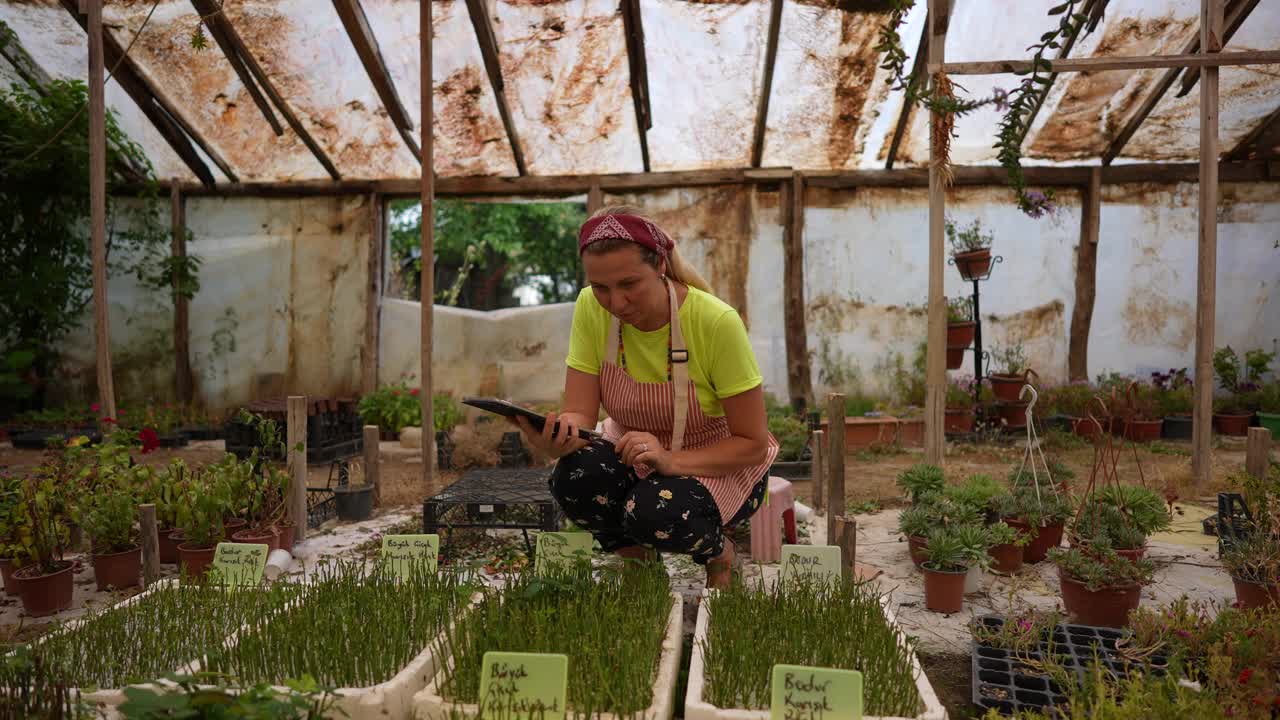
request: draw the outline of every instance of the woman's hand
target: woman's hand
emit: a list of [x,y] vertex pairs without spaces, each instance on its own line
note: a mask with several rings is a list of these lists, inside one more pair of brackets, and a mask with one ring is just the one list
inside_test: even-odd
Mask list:
[[654,435],[646,432],[632,431],[623,435],[615,446],[616,453],[622,462],[630,467],[642,463],[650,466],[660,473],[666,475],[675,475],[675,465],[673,453],[666,449]]
[[589,444],[577,436],[578,427],[568,416],[563,419],[557,432],[553,432],[557,422],[558,413],[552,412],[547,415],[542,431],[537,431],[525,417],[508,418],[508,422],[518,426],[530,444],[544,454],[557,459],[574,452]]

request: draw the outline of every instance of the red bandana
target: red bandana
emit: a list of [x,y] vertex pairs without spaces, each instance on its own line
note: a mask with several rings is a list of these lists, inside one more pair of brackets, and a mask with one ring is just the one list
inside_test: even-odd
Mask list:
[[579,232],[579,255],[591,244],[601,239],[624,239],[638,244],[658,253],[663,258],[668,257],[674,245],[673,241],[664,231],[648,220],[634,215],[620,214],[610,214],[590,219],[585,222]]

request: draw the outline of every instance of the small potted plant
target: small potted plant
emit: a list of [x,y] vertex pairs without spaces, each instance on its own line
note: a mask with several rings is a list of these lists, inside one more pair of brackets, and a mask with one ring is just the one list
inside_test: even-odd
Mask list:
[[181,458],[175,458],[164,468],[152,475],[150,483],[145,492],[150,502],[156,506],[158,545],[158,555],[161,563],[175,564],[179,562],[178,546],[181,541],[181,531],[178,524],[178,512],[183,499],[183,489],[190,476],[190,472]]
[[953,261],[964,280],[983,279],[989,275],[992,263],[990,251],[994,238],[992,234],[983,231],[980,221],[976,219],[968,226],[958,226],[949,220],[945,226],[947,238],[952,250]]
[[993,355],[998,371],[988,377],[997,401],[997,410],[1009,428],[1020,428],[1025,426],[1025,410],[1030,401],[1019,399],[1023,387],[1035,373],[1027,365],[1027,359],[1022,342],[1015,342],[996,349]]
[[947,303],[948,322],[947,327],[947,369],[952,370],[957,369],[962,366],[965,352],[973,343],[976,331],[976,324],[972,309],[972,299],[967,297],[950,298]]
[[16,582],[24,610],[27,615],[35,617],[48,616],[69,608],[73,599],[73,580],[74,564],[64,558],[70,539],[70,532],[62,516],[65,506],[64,490],[69,484],[56,481],[54,472],[30,478],[23,483],[22,498],[25,527],[21,537],[23,558],[22,566],[13,573],[12,579]]
[[1243,536],[1236,539],[1222,554],[1222,562],[1234,585],[1237,601],[1243,608],[1255,608],[1269,606],[1280,606],[1280,533],[1266,523],[1255,523]]
[[179,509],[178,518],[183,540],[178,547],[181,572],[187,577],[193,579],[204,577],[213,560],[217,544],[226,537],[223,523],[229,503],[224,494],[227,486],[210,473],[198,475],[184,488],[184,501]]
[[378,387],[374,392],[363,397],[358,404],[358,409],[362,422],[367,425],[377,425],[380,429],[381,439],[385,441],[393,441],[397,439],[401,430],[407,427],[420,427],[422,423],[422,412],[418,389],[409,387],[404,381]]
[[141,585],[141,547],[138,543],[134,525],[134,517],[137,511],[136,503],[130,488],[120,483],[100,482],[78,499],[76,517],[78,522],[90,539],[93,569],[98,590],[131,588]]
[[0,576],[3,580],[4,590],[7,595],[18,597],[17,583],[12,579],[12,575],[23,559],[22,537],[26,523],[25,507],[22,502],[23,496],[23,480],[17,476],[0,472]]
[[261,544],[267,545],[270,551],[280,548],[280,533],[275,524],[277,514],[282,514],[284,508],[283,499],[278,495],[271,468],[261,468],[262,472],[253,472],[246,487],[246,526],[231,533],[231,540],[238,543]]
[[962,610],[966,576],[974,561],[962,539],[957,534],[957,528],[934,529],[929,535],[925,552],[926,558],[921,567],[924,577],[924,592],[926,608],[932,612],[945,613],[954,613]]
[[1001,484],[987,474],[978,473],[971,476],[961,484],[948,486],[942,492],[943,496],[961,505],[970,507],[983,519],[985,524],[991,524],[1000,521],[997,510],[999,498],[1008,492]]
[[901,512],[899,520],[899,529],[908,540],[908,549],[914,564],[918,567],[923,563],[928,542],[927,537],[932,530],[963,525],[980,525],[983,521],[983,514],[980,509],[967,503],[958,501],[946,493],[927,490],[921,497],[919,503]]
[[1030,538],[1024,549],[1024,563],[1033,564],[1044,561],[1050,549],[1060,546],[1066,520],[1071,514],[1071,504],[1062,493],[1051,487],[1040,487],[1038,494],[1035,487],[1015,484],[1013,491],[999,499],[998,511],[1004,522]]
[[1262,385],[1259,390],[1257,398],[1259,407],[1258,416],[1260,426],[1269,429],[1274,439],[1280,439],[1280,378]]
[[935,527],[933,517],[928,508],[920,506],[904,509],[899,516],[899,531],[907,538],[909,554],[914,565],[918,568],[924,561],[926,556],[924,551],[927,544],[927,535]]
[[1192,438],[1193,385],[1187,374],[1187,368],[1171,368],[1166,372],[1153,372],[1151,376],[1151,384],[1155,388],[1158,413],[1163,419],[1161,437],[1168,439],[1183,439],[1188,440]]
[[1123,627],[1129,612],[1140,605],[1142,587],[1151,583],[1155,570],[1154,564],[1146,559],[1132,561],[1117,554],[1115,550],[1103,543],[1096,545],[1084,545],[1066,549],[1056,548],[1050,551],[1049,558],[1058,567],[1064,608],[1078,624],[1108,627]]
[[992,535],[986,525],[979,523],[961,523],[947,528],[952,532],[963,548],[967,570],[964,585],[964,595],[972,594],[981,591],[983,571],[990,566],[991,558],[989,551],[995,543]]
[[1027,533],[1021,533],[1005,522],[1001,521],[987,527],[990,536],[991,546],[988,551],[991,561],[991,571],[1009,575],[1016,574],[1022,567],[1024,562],[1023,558],[1025,546],[1030,542],[1031,536]]
[[1214,422],[1221,434],[1231,436],[1245,436],[1257,406],[1257,393],[1262,376],[1274,358],[1274,354],[1255,349],[1245,353],[1243,364],[1235,351],[1228,345],[1216,351],[1213,358],[1213,366],[1219,385],[1228,394],[1215,400]]
[[917,463],[898,475],[896,482],[897,486],[909,495],[913,505],[919,504],[927,494],[940,492],[946,483],[944,471],[940,467],[926,463]]
[[1145,443],[1160,439],[1164,419],[1158,408],[1158,391],[1151,385],[1135,382],[1130,385],[1128,390],[1121,402],[1123,406],[1118,410],[1124,419],[1124,436],[1131,441]]
[[947,387],[944,428],[946,433],[965,434],[973,432],[975,417],[974,405],[975,401],[972,390],[973,378],[958,378],[949,381]]

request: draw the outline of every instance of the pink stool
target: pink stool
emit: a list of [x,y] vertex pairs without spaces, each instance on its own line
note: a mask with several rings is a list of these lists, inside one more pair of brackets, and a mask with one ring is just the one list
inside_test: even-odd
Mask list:
[[767,503],[761,506],[750,520],[751,536],[751,556],[757,563],[772,563],[780,561],[783,541],[783,533],[780,526],[785,526],[785,537],[788,544],[795,544],[797,540],[794,507],[795,498],[792,484],[783,478],[769,477]]

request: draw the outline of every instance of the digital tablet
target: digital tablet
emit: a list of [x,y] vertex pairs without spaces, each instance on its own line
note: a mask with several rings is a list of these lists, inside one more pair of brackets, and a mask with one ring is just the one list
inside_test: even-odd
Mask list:
[[[461,399],[461,403],[493,413],[509,417],[521,416],[527,419],[535,429],[541,431],[545,425],[546,417],[543,415],[506,401],[495,398],[480,398],[469,397]],[[604,439],[600,433],[584,428],[578,428],[578,438],[589,441]],[[553,432],[558,431],[559,425],[558,420],[553,428]]]

